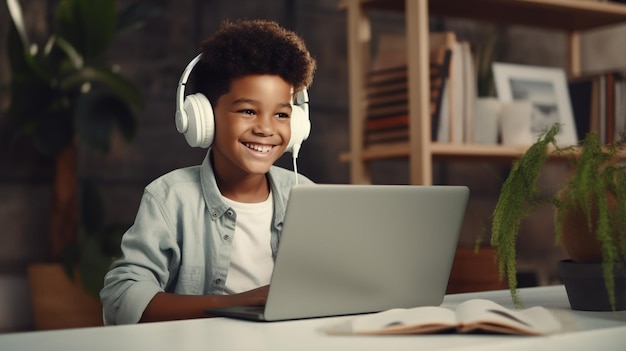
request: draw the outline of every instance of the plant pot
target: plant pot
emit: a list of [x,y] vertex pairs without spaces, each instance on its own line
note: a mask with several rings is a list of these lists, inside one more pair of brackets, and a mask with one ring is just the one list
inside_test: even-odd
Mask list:
[[[570,260],[561,260],[558,265],[558,269],[560,277],[566,289],[567,295],[572,309],[586,311],[612,311],[604,281],[602,267],[602,263],[577,263]],[[626,277],[623,263],[615,266],[614,270],[615,284],[615,310],[626,310]]]
[[85,291],[79,281],[71,281],[60,264],[47,263],[31,264],[28,268],[28,275],[31,292],[35,329],[42,330],[99,326],[103,326],[102,311],[102,306],[99,300]]

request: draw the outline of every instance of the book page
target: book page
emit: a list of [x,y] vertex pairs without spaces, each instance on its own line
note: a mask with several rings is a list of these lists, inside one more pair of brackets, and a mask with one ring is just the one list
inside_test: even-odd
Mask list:
[[521,310],[509,309],[489,300],[477,299],[473,299],[465,302],[459,305],[456,310],[458,320],[460,325],[460,331],[465,332],[469,332],[475,330],[483,330],[501,333],[519,334],[540,335],[551,333],[560,330],[560,324],[550,311],[542,307],[533,307]]
[[428,306],[405,309],[393,309],[377,313],[356,317],[330,327],[325,330],[328,334],[396,334],[429,333],[454,328],[458,325],[454,311],[442,307]]

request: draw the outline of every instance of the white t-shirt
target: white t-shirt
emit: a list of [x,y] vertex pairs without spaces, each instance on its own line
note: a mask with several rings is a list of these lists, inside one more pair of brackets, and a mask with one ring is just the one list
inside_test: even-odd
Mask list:
[[271,223],[273,211],[272,193],[265,201],[258,203],[241,203],[225,198],[225,202],[234,210],[237,216],[231,251],[231,261],[225,285],[226,294],[231,294],[243,292],[269,284],[274,264],[270,245],[271,233]]

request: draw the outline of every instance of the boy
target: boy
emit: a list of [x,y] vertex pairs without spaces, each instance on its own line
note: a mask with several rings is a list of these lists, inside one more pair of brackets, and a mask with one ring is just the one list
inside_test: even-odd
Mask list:
[[[272,165],[287,148],[291,135],[290,120],[293,96],[310,85],[315,68],[315,62],[298,36],[273,22],[254,20],[223,23],[215,34],[202,43],[200,60],[191,73],[197,88],[211,102],[215,124],[215,134],[203,165],[176,170],[157,179],[146,187],[134,224],[125,234],[122,241],[123,257],[115,262],[105,278],[105,284],[100,294],[104,309],[105,325],[206,317],[204,310],[208,308],[235,305],[264,305],[266,298],[289,191],[296,181],[293,173]],[[309,179],[299,175],[299,183],[312,183]]]

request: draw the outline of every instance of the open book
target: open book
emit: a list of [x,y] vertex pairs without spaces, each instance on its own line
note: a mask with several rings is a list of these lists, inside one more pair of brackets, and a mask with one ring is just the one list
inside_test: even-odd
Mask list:
[[428,306],[405,309],[393,309],[372,314],[359,316],[325,328],[325,333],[338,335],[355,334],[385,335],[396,334],[422,334],[449,331],[456,331],[460,333],[485,332],[525,335],[542,335],[556,332],[561,329],[560,324],[550,311],[542,307],[533,307],[522,310],[515,310],[506,308],[492,301],[481,299],[473,299],[464,302],[457,306],[456,311],[444,307]]

